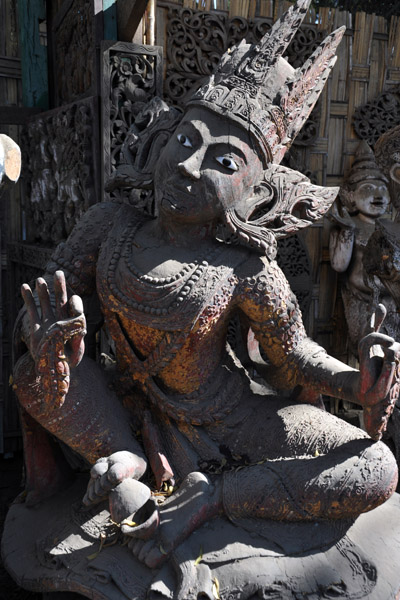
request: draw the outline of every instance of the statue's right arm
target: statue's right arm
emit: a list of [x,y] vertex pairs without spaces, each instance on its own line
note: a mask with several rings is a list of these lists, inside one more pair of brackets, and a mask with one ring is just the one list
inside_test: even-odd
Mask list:
[[349,266],[352,256],[354,244],[355,229],[355,225],[350,215],[344,206],[340,206],[340,213],[336,200],[331,209],[329,217],[333,224],[333,226],[330,232],[329,243],[330,262],[333,269],[338,272],[345,272]]
[[146,458],[131,429],[129,415],[115,394],[107,385],[99,365],[87,357],[82,358],[85,329],[85,317],[81,297],[88,297],[96,290],[96,265],[101,244],[106,239],[115,219],[118,215],[118,204],[103,203],[90,208],[74,229],[67,241],[57,247],[48,265],[47,273],[36,281],[36,289],[32,290],[26,283],[22,288],[25,305],[20,314],[16,336],[22,337],[28,352],[22,353],[14,368],[14,388],[21,406],[45,429],[65,443],[93,466],[85,502],[89,504],[102,498],[124,478],[140,478],[146,469]]
[[354,244],[354,229],[334,227],[330,232],[329,245],[330,262],[333,269],[338,272],[344,272],[348,269],[352,256]]
[[[54,283],[54,276],[57,271],[63,271],[66,280],[68,296],[77,295],[84,300],[92,295],[96,288],[96,268],[99,249],[114,221],[118,207],[115,203],[103,202],[90,207],[74,228],[67,240],[58,245],[46,267],[46,272],[43,277],[49,289],[51,303],[54,309],[55,304]],[[14,332],[14,339],[17,349],[17,357],[23,352],[20,343],[21,339],[30,350],[31,324],[31,317],[25,305],[18,316]],[[37,293],[34,291],[33,295],[37,308],[41,308]]]

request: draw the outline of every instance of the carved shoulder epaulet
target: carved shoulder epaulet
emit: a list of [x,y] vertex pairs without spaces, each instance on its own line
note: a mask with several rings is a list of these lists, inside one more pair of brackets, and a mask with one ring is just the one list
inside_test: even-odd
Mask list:
[[57,270],[63,270],[68,283],[74,292],[83,295],[91,294],[95,288],[96,264],[100,247],[106,238],[115,221],[121,208],[119,204],[108,202],[103,202],[92,206],[79,221],[66,241],[59,244],[53,254],[47,266],[47,273],[52,274]]
[[271,164],[264,172],[264,176],[261,182],[255,187],[253,196],[227,209],[224,214],[225,228],[236,238],[236,242],[245,246],[250,247],[272,259],[276,258],[276,240],[291,235],[308,226],[322,217],[328,211],[340,188],[332,188],[313,185],[308,178],[299,172],[279,165]]

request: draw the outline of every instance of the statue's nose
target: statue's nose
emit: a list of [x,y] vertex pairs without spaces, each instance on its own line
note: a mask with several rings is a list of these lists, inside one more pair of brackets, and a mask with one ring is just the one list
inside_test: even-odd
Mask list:
[[194,155],[185,161],[181,162],[177,165],[179,172],[193,180],[197,180],[201,177],[199,166],[199,159],[198,161]]

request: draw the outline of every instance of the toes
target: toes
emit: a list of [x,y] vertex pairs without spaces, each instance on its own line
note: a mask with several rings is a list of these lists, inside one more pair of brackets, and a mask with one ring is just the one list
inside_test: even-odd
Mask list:
[[163,554],[159,548],[155,546],[150,550],[145,558],[144,562],[148,567],[152,569],[158,567],[161,563],[165,561],[168,556],[167,554]]
[[134,555],[134,556],[138,556],[139,553],[145,543],[143,540],[137,539],[132,539],[128,542],[128,546]]
[[103,457],[99,459],[91,469],[90,473],[92,478],[96,479],[96,478],[100,477],[106,472],[108,468],[108,464],[107,459]]
[[141,562],[145,561],[146,558],[149,553],[152,549],[154,545],[154,541],[153,540],[149,540],[149,541],[143,543],[142,547],[141,548],[136,556]]

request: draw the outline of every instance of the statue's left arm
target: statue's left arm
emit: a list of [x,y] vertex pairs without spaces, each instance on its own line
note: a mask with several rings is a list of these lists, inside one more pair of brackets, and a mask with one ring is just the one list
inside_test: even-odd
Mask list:
[[[271,366],[268,369],[269,382],[281,389],[292,389],[298,386],[326,395],[358,403],[364,408],[364,419],[367,430],[371,437],[380,438],[392,409],[394,401],[398,394],[398,368],[400,347],[393,339],[378,332],[382,317],[377,318],[376,328],[360,342],[360,371],[354,369],[327,354],[323,348],[308,338],[304,328],[298,303],[285,277],[276,262],[255,256],[252,260],[252,270],[254,275],[243,278],[240,285],[240,309],[245,314],[254,333]],[[372,346],[380,346],[382,356],[370,356]]]

